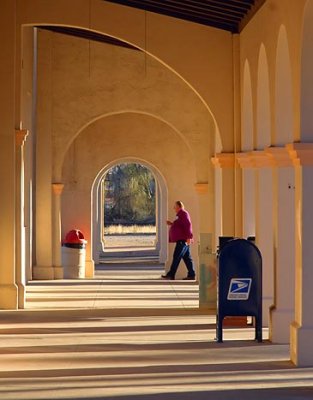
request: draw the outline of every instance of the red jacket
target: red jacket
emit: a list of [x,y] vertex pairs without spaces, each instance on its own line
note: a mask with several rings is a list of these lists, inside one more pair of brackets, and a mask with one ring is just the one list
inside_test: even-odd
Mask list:
[[169,234],[169,242],[176,242],[181,240],[186,241],[193,238],[192,227],[191,219],[190,218],[189,214],[186,210],[182,209],[177,213],[177,217],[176,219],[170,227]]

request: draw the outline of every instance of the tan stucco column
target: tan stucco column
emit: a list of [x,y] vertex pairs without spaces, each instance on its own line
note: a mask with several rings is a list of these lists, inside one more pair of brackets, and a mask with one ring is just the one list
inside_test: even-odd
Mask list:
[[59,183],[53,183],[52,186],[53,200],[52,204],[53,210],[53,218],[52,227],[53,231],[52,236],[53,243],[52,244],[53,256],[54,278],[57,279],[63,279],[63,272],[61,256],[61,195],[65,184]]
[[211,208],[213,208],[208,205],[212,202],[208,188],[208,183],[207,182],[203,183],[196,183],[194,187],[196,193],[198,197],[199,211],[199,230],[200,234],[203,233],[210,233],[212,236],[212,223]]
[[216,236],[235,236],[235,231],[236,220],[235,211],[235,155],[232,153],[219,153],[212,160],[215,170],[215,230]]
[[25,289],[26,281],[25,258],[25,235],[24,212],[24,144],[29,132],[26,130],[16,130],[15,134],[16,154],[16,226],[16,245],[15,249],[16,259],[15,267],[16,279],[16,284],[18,288],[18,308],[24,308],[25,304]]
[[19,68],[19,64],[17,58],[18,54],[19,38],[16,33],[16,24],[15,3],[10,0],[1,0],[0,25],[1,48],[0,77],[0,119],[1,123],[0,132],[0,179],[1,185],[0,208],[0,241],[1,245],[0,258],[0,309],[16,309],[18,305],[18,291],[15,281],[15,204],[16,199],[15,194],[15,128],[19,126],[19,102],[17,101],[19,90],[18,84]]
[[[2,189],[0,199],[0,241],[1,245],[0,260],[0,309],[14,309],[18,308],[18,288],[15,282],[16,273],[15,268],[15,205],[15,147],[14,149],[15,133],[13,128],[9,130],[1,130],[0,137],[0,169],[1,185]],[[1,118],[1,110],[0,115]]]
[[242,174],[242,237],[246,238],[250,236],[255,236],[255,170],[253,160],[250,153],[239,153],[235,155],[237,160],[241,168]]
[[262,318],[263,326],[269,326],[269,311],[273,304],[274,279],[273,262],[274,237],[273,228],[273,162],[269,155],[263,151],[254,151],[250,152],[242,153],[237,154],[237,160],[243,171],[243,213],[244,237],[255,235],[256,239],[256,244],[260,250],[262,255],[263,269],[263,316]]
[[95,184],[96,187],[92,190],[92,196],[93,218],[93,222],[92,226],[93,234],[92,238],[93,246],[93,258],[95,263],[98,264],[100,261],[100,257],[103,253],[104,247],[104,177],[100,181]]
[[290,325],[294,318],[295,286],[294,288],[295,265],[295,248],[294,244],[295,240],[295,170],[287,149],[282,147],[277,148],[269,148],[266,150],[274,165],[274,176],[273,180],[274,196],[274,249],[275,253],[274,264],[274,307],[271,312],[270,319],[270,340],[276,343],[289,343],[290,339]]
[[195,190],[198,196],[199,210],[199,238],[198,255],[199,261],[197,274],[199,282],[199,307],[205,309],[215,312],[216,308],[216,255],[213,249],[213,228],[214,218],[212,214],[213,206],[213,196],[210,192],[208,183],[195,183]]
[[313,143],[299,143],[288,146],[290,152],[296,166],[296,208],[295,212],[296,218],[295,234],[296,252],[296,272],[292,277],[295,281],[295,318],[291,326],[291,359],[297,366],[313,366],[313,298],[312,294],[313,282],[313,247],[312,243],[313,231],[312,211],[313,207]]
[[256,243],[262,254],[263,270],[263,326],[269,326],[269,318],[270,310],[273,306],[274,296],[274,231],[273,222],[274,224],[273,210],[273,162],[266,152],[262,151],[253,151],[251,155],[255,169],[255,221]]

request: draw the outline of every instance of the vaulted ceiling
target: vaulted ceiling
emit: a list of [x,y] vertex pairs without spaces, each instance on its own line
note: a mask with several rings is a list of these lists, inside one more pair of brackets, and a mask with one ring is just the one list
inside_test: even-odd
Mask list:
[[181,19],[186,20],[236,33],[240,32],[266,0],[103,0],[122,5],[136,8]]

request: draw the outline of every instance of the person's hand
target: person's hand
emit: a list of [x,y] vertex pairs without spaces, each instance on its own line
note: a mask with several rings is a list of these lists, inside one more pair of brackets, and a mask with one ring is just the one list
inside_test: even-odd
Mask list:
[[166,222],[168,226],[171,226],[173,223],[171,221],[167,220]]
[[187,239],[186,243],[187,243],[188,246],[191,245],[192,241],[191,239]]

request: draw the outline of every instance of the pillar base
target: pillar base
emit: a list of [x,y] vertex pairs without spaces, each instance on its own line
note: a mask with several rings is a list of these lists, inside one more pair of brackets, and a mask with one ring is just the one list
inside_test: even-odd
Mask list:
[[34,266],[32,272],[33,277],[32,275],[33,280],[53,280],[54,278],[54,268],[51,266],[48,267]]
[[18,309],[18,287],[14,284],[4,284],[0,285],[0,309],[5,310],[14,310]]
[[269,297],[263,297],[262,302],[262,308],[263,312],[262,319],[262,326],[265,328],[269,327],[270,315],[270,310],[272,309],[273,303],[273,298]]
[[20,309],[24,309],[25,307],[25,285],[22,283],[17,283],[18,291],[18,308]]
[[86,260],[85,269],[86,267],[85,273],[86,278],[94,278],[95,264],[93,260]]
[[160,264],[164,264],[167,263],[167,254],[163,252],[160,251],[159,256],[159,262]]
[[100,254],[103,252],[97,252],[94,256],[94,262],[95,264],[99,264],[100,262]]
[[216,255],[214,254],[200,254],[198,281],[199,279],[199,308],[209,310],[211,314],[216,314],[217,294],[217,290]]
[[291,360],[296,366],[301,367],[313,367],[313,327],[301,327],[298,323],[294,322],[291,324],[290,331],[291,341],[290,352]]
[[54,279],[64,279],[64,273],[63,268],[62,266],[58,266],[56,267],[55,265],[54,270]]
[[286,344],[290,343],[290,327],[291,323],[294,319],[294,310],[287,309],[285,310],[281,310],[273,309],[270,316],[270,338],[271,342],[278,344]]

